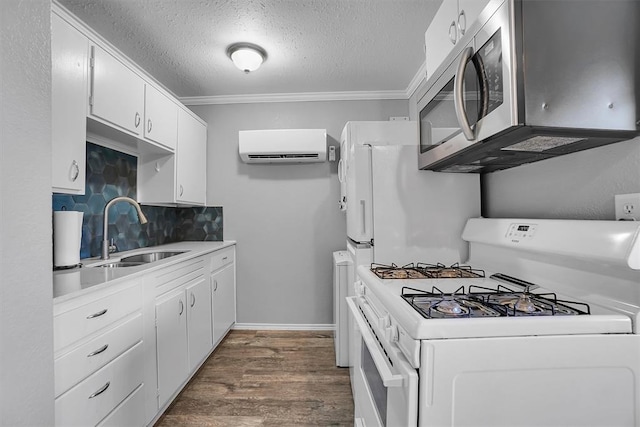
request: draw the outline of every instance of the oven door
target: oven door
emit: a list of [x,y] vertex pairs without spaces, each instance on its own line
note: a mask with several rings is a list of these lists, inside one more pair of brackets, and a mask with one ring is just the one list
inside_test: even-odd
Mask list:
[[354,376],[352,385],[356,410],[355,422],[368,427],[391,426],[417,426],[418,409],[418,374],[406,360],[399,349],[394,344],[389,344],[386,350],[381,347],[379,343],[383,338],[373,325],[378,323],[372,310],[362,298],[350,297],[347,301],[356,331],[354,338],[360,340],[359,351],[353,361]]
[[452,166],[448,169],[438,168],[438,163],[516,124],[517,119],[515,93],[512,87],[512,76],[514,72],[512,61],[509,18],[509,2],[505,2],[485,25],[476,34],[474,38],[455,58],[451,58],[449,67],[435,81],[418,103],[420,131],[419,158],[419,169],[432,169],[454,172],[470,172],[481,169],[482,165],[465,164]]

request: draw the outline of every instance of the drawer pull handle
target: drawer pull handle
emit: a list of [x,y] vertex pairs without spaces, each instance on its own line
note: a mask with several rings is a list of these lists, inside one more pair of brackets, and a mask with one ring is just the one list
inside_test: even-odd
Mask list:
[[190,306],[193,307],[194,307],[196,300],[195,294],[193,293],[191,293],[191,302]]
[[88,354],[87,357],[90,357],[95,356],[102,353],[107,350],[107,349],[109,345],[107,344],[105,344],[105,345],[98,349]]
[[179,316],[183,314],[184,308],[184,304],[182,300],[180,298],[179,303]]
[[105,385],[95,392],[88,397],[90,399],[94,398],[105,392],[109,387],[110,386],[110,382],[108,381]]
[[107,313],[108,309],[104,309],[100,311],[90,315],[85,318],[90,319],[94,318],[99,317]]
[[228,259],[228,257],[226,256],[222,258],[222,261],[224,261]]

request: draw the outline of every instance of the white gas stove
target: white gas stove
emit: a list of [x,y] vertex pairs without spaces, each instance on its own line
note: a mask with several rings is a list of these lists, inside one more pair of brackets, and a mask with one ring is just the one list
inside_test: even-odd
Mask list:
[[[352,355],[355,361],[352,370],[357,411],[367,425],[414,425],[427,426],[454,425],[617,425],[640,425],[640,336],[638,330],[640,307],[640,224],[626,222],[499,219],[473,219],[468,222],[462,237],[470,243],[469,267],[449,268],[418,264],[399,269],[376,266],[359,268],[355,296],[349,303],[354,317]],[[438,270],[442,272],[437,278],[423,278]]]

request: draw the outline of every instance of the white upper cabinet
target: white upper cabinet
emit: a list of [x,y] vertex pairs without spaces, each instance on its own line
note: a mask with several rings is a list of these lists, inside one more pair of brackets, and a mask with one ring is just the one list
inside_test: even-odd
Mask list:
[[206,160],[207,128],[183,109],[179,109],[178,118],[178,144],[176,152],[176,201],[187,204],[204,205],[206,201]]
[[54,12],[51,17],[52,33],[51,49],[52,59],[52,181],[53,193],[85,194],[86,148],[86,122],[88,75],[88,62],[89,43],[87,38]]
[[92,45],[92,90],[90,100],[90,116],[101,120],[117,128],[142,136],[143,132],[145,84],[143,79],[120,61],[97,45]]
[[444,0],[430,25],[427,29],[425,35],[426,70],[427,78],[429,80],[448,55],[461,40],[485,7],[492,0]]
[[175,154],[161,154],[151,151],[143,151],[138,158],[137,178],[138,182],[138,201],[142,203],[160,205],[206,205],[206,163],[207,127],[184,108],[178,108],[177,140]]
[[144,135],[145,138],[162,145],[172,150],[176,148],[177,135],[178,107],[174,102],[151,85],[145,84],[145,112]]

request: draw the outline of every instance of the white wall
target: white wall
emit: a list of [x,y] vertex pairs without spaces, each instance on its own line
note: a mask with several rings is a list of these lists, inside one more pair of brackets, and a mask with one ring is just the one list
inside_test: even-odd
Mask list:
[[50,0],[3,0],[0,15],[0,106],[0,316],[0,426],[52,426],[54,418],[53,349],[52,314],[51,165],[50,6]]
[[223,207],[224,240],[237,240],[238,324],[262,324],[325,325],[332,324],[332,252],[346,248],[346,226],[344,214],[338,210],[339,186],[336,175],[337,162],[299,165],[249,165],[241,162],[238,153],[238,130],[286,128],[325,128],[328,134],[328,145],[339,146],[340,134],[345,123],[351,120],[387,120],[391,116],[408,116],[407,101],[353,101],[276,103],[193,106],[193,110],[208,123],[208,205]]
[[614,194],[640,193],[640,137],[632,140],[592,149],[485,175],[483,179],[483,208],[485,216],[494,217],[581,219],[598,220],[615,220]]

